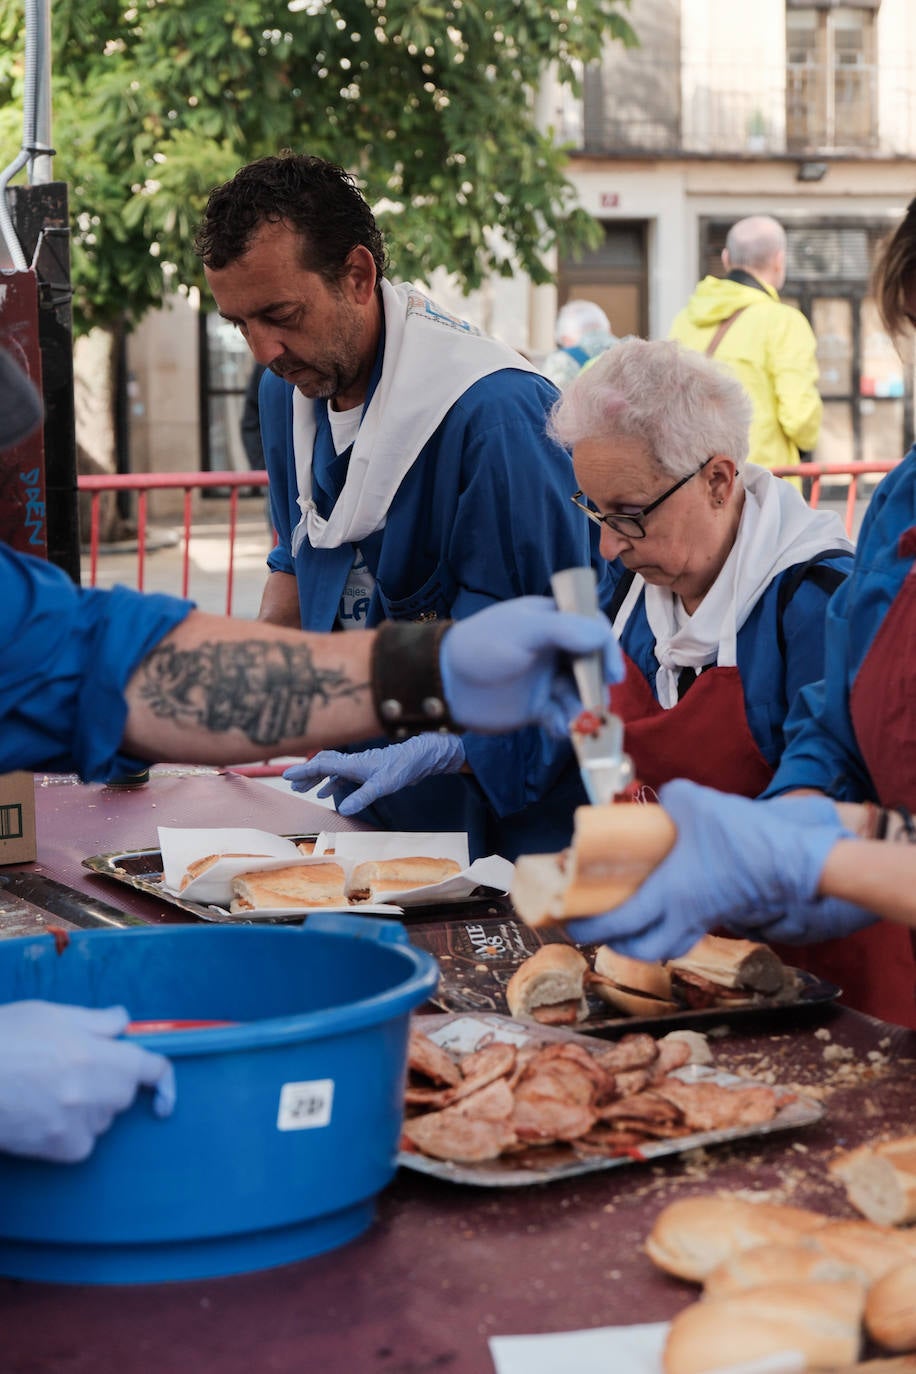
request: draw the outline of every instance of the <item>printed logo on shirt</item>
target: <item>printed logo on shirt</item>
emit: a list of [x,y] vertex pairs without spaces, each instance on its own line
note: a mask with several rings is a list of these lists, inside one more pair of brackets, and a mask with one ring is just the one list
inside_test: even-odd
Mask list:
[[364,628],[375,585],[375,579],[366,564],[361,550],[356,547],[354,562],[341,596],[337,618],[339,626],[346,630],[354,630]]
[[444,310],[421,293],[412,289],[408,294],[407,303],[407,315],[419,315],[435,323],[442,324],[466,334],[481,337],[482,331],[468,322]]

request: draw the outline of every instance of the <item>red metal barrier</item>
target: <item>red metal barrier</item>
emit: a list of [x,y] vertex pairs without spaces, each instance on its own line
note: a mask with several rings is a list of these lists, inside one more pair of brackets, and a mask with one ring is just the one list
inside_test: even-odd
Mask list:
[[859,498],[859,478],[865,476],[884,475],[895,468],[902,459],[892,461],[854,462],[846,464],[824,464],[812,462],[772,469],[776,476],[811,478],[811,491],[807,499],[812,508],[819,506],[822,479],[836,477],[849,477],[846,501],[845,525],[847,534],[852,535],[854,526],[856,505]]
[[[216,488],[229,489],[229,525],[226,554],[226,615],[232,614],[234,587],[234,566],[239,514],[239,490],[268,486],[267,474],[262,471],[244,472],[206,472],[166,474],[82,475],[78,478],[79,491],[91,494],[89,561],[89,584],[96,586],[100,540],[100,497],[105,492],[131,491],[137,493],[137,588],[143,591],[147,543],[147,495],[150,491],[181,490],[184,494],[182,539],[181,596],[189,596],[192,534],[192,497],[194,492]],[[809,463],[774,469],[775,475],[811,478],[809,504],[816,508],[820,501],[822,484],[834,478],[848,478],[845,519],[847,534],[853,531],[861,477],[882,476],[897,466],[898,460],[841,464]]]
[[178,490],[184,492],[182,540],[181,596],[189,596],[192,531],[192,497],[194,492],[214,488],[229,489],[229,528],[227,542],[226,614],[231,616],[233,603],[235,550],[239,512],[239,490],[268,486],[266,471],[243,472],[210,472],[159,474],[93,474],[78,476],[78,490],[91,495],[89,558],[89,586],[97,585],[100,538],[100,501],[103,493],[129,491],[137,493],[137,590],[144,590],[148,516],[147,493],[151,491]]

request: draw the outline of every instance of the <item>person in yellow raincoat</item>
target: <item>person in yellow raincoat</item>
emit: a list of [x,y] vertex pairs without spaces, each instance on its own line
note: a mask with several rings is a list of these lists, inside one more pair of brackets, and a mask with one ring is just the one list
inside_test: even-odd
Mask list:
[[803,313],[778,299],[786,274],[786,238],[783,226],[768,216],[754,216],[736,222],[729,231],[722,257],[726,277],[707,276],[699,283],[685,308],[675,317],[668,337],[722,362],[738,377],[751,397],[753,408],[749,456],[751,462],[768,468],[798,464],[800,452],[814,449],[820,430],[823,407],[819,393],[815,335]]

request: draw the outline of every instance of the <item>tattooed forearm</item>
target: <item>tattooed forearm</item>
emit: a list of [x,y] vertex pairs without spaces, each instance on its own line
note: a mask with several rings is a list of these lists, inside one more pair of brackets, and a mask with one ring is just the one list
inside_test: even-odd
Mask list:
[[241,641],[205,642],[191,649],[181,649],[165,641],[150,653],[138,669],[139,698],[160,718],[171,720],[182,727],[201,727],[216,734],[238,729],[259,746],[275,745],[282,740],[306,735],[314,704],[327,705],[333,699],[353,697],[367,689],[368,683],[351,681],[344,669],[317,668],[309,645],[271,644],[259,639]]

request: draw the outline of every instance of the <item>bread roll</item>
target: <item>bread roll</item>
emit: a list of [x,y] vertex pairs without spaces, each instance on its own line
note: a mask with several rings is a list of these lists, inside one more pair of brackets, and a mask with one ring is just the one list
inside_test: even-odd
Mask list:
[[588,978],[589,988],[605,1001],[626,1014],[649,1017],[667,1015],[680,1009],[671,998],[671,975],[662,963],[648,962],[621,955],[606,945],[601,945],[595,956],[594,974]]
[[849,1201],[869,1220],[882,1225],[900,1225],[916,1220],[916,1136],[911,1135],[892,1140],[865,1145],[837,1157],[830,1163],[829,1172],[845,1185]]
[[678,1277],[700,1281],[733,1255],[761,1244],[793,1244],[825,1225],[829,1219],[824,1215],[787,1205],[763,1203],[756,1204],[734,1196],[719,1195],[687,1198],[673,1202],[659,1214],[645,1243],[645,1250],[657,1266]]
[[916,1257],[913,1246],[899,1231],[862,1220],[836,1220],[829,1222],[812,1237],[812,1242],[821,1252],[839,1260],[856,1266],[869,1283],[879,1278],[889,1270]]
[[349,890],[354,900],[373,900],[387,893],[435,884],[455,875],[461,871],[460,863],[452,859],[415,856],[410,857],[365,861],[355,865],[350,879]]
[[745,988],[765,994],[773,994],[782,990],[785,978],[785,968],[778,956],[765,944],[727,937],[705,936],[683,955],[669,961],[668,966],[671,971],[684,970],[696,974],[720,986],[732,989]]
[[911,1260],[890,1270],[873,1284],[867,1295],[865,1311],[865,1324],[870,1336],[881,1345],[890,1350],[899,1352],[916,1350],[916,1260]]
[[346,905],[343,868],[338,863],[316,863],[241,874],[232,880],[233,899],[230,905],[230,911],[237,914],[248,910],[282,908],[338,907]]
[[589,1010],[584,994],[584,976],[588,969],[588,963],[582,954],[572,946],[561,944],[549,944],[542,947],[522,963],[512,976],[506,988],[506,999],[512,1017],[529,1017],[547,1024],[573,1024],[586,1018]]
[[680,1313],[671,1324],[663,1355],[664,1374],[697,1374],[789,1352],[799,1352],[806,1368],[827,1370],[856,1361],[860,1350],[863,1291],[859,1283],[838,1281],[833,1283],[777,1284],[737,1292],[718,1298],[704,1299]]
[[248,853],[225,853],[209,855],[189,863],[180,883],[180,890],[184,890],[190,883],[207,871],[222,859],[229,859],[255,857],[265,857]]
[[571,849],[554,855],[521,855],[516,861],[511,898],[517,914],[530,926],[600,914],[615,907],[633,893],[670,850],[676,837],[676,828],[662,807],[653,804],[619,803],[605,806],[577,807]]
[[703,1290],[707,1297],[718,1297],[745,1289],[770,1285],[775,1282],[789,1283],[832,1282],[849,1279],[864,1286],[861,1269],[822,1252],[814,1244],[815,1237],[807,1238],[802,1236],[797,1243],[789,1245],[767,1244],[755,1246],[731,1256],[706,1276]]

